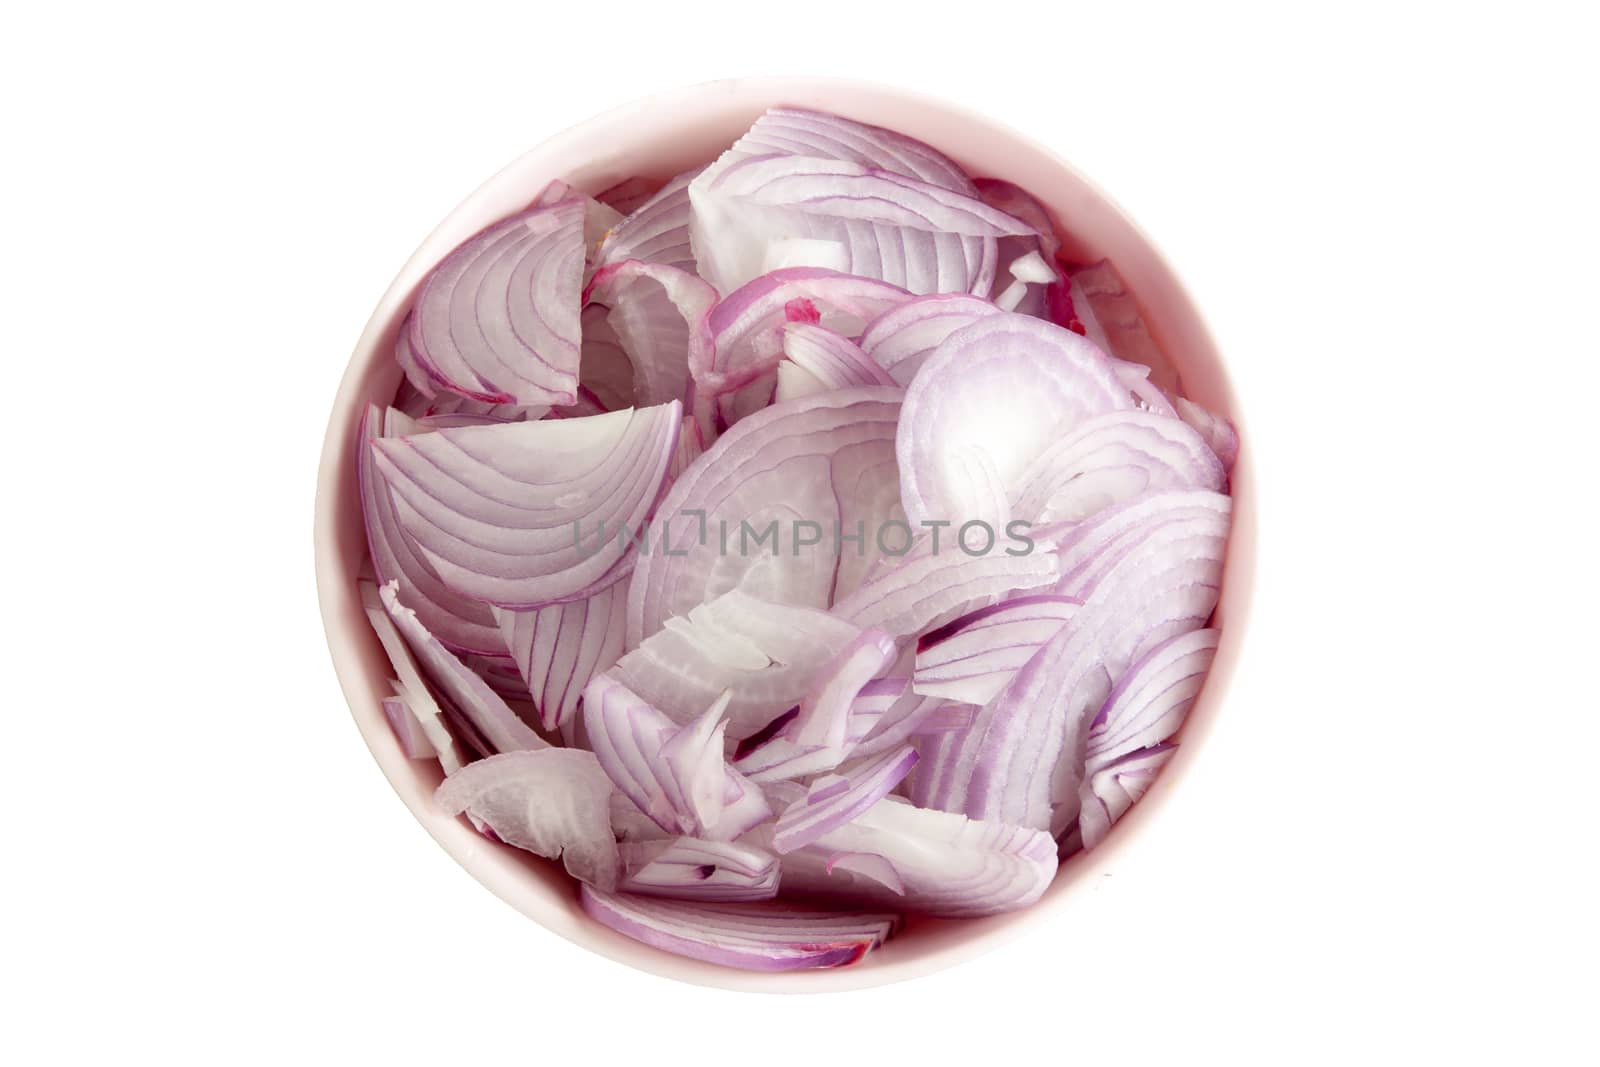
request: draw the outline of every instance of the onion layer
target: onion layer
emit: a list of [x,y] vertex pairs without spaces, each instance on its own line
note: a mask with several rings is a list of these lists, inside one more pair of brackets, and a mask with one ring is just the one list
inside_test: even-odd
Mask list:
[[435,268],[420,289],[399,356],[415,388],[430,395],[441,389],[490,404],[538,405],[571,403],[576,400],[580,332],[579,299],[584,261],[585,202],[574,197],[532,209],[492,225],[458,247]]
[[[525,608],[591,596],[628,573],[623,565],[630,540],[660,495],[680,429],[681,405],[671,404],[574,419],[466,427],[373,441],[377,466],[393,494],[400,525],[444,582],[459,592],[506,608]],[[574,472],[558,480],[550,480],[551,470]]]
[[890,937],[900,926],[898,915],[843,911],[830,912],[811,910],[780,903],[694,903],[660,900],[636,895],[603,893],[585,884],[581,899],[584,910],[603,924],[631,938],[675,954],[738,969],[772,972],[853,964]]

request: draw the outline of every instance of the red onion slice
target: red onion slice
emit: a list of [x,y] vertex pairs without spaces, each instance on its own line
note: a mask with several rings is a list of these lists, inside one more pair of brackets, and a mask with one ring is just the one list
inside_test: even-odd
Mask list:
[[661,183],[639,176],[632,176],[621,180],[595,194],[595,199],[599,202],[607,205],[624,216],[634,213],[654,196],[661,187]]
[[888,129],[856,122],[837,115],[802,109],[780,107],[769,109],[734,146],[739,155],[789,154],[847,161],[921,179],[943,188],[970,194],[976,191],[972,181],[954,161],[925,143]]
[[[671,487],[652,521],[652,552],[638,558],[629,589],[628,642],[631,648],[674,616],[682,616],[721,593],[735,588],[774,603],[823,608],[880,554],[874,535],[899,507],[893,441],[900,392],[884,387],[857,387],[814,395],[760,413],[731,428]],[[843,535],[864,531],[859,550],[835,535],[835,525]]]
[[1003,313],[988,300],[960,294],[937,294],[919,297],[890,308],[869,323],[860,337],[860,345],[866,355],[886,370],[898,384],[908,385],[922,365],[951,334],[980,319]]
[[[780,377],[784,367],[790,366],[803,370],[818,387],[815,391],[861,386],[894,386],[898,384],[888,373],[869,358],[855,342],[821,326],[807,322],[790,322],[783,327],[783,346],[785,361],[779,365]],[[780,388],[779,399],[787,399]],[[790,395],[805,395],[790,390]]]
[[442,389],[487,403],[529,405],[572,403],[576,398],[580,335],[579,300],[583,272],[585,204],[580,198],[570,198],[545,206],[538,206],[488,227],[459,246],[436,267],[420,288],[400,359],[418,390],[429,393]]
[[561,858],[567,870],[582,882],[605,890],[615,886],[618,873],[618,849],[607,818],[612,787],[593,754],[579,750],[548,747],[534,751],[520,751],[491,756],[451,773],[435,792],[435,802],[449,814],[465,813],[487,825],[502,842],[551,859]]
[[1039,455],[1018,478],[1012,504],[1015,515],[1043,523],[1080,520],[1104,509],[1152,491],[1171,489],[1222,490],[1226,477],[1222,465],[1201,435],[1178,419],[1142,410],[1121,410],[1087,419]]
[[1004,309],[1038,317],[1066,327],[1073,317],[1067,282],[1055,265],[1060,246],[1053,222],[1044,206],[1026,190],[1007,181],[979,178],[974,181],[979,194],[987,204],[1023,222],[1032,230],[1031,234],[999,238],[997,249],[998,271],[992,296],[998,304],[1004,292],[1015,286],[1020,287],[1017,300]]
[[938,704],[935,710],[919,721],[915,734],[922,735],[965,730],[972,726],[980,709],[978,705],[964,703]]
[[1175,746],[1164,745],[1135,752],[1092,772],[1085,783],[1078,823],[1082,848],[1093,848],[1103,840],[1112,826],[1144,795],[1161,769],[1176,751]]
[[471,724],[474,731],[488,743],[493,753],[546,747],[547,743],[522,721],[480,675],[464,664],[423,627],[413,611],[399,602],[396,583],[389,583],[379,590],[380,601],[407,644],[426,669],[429,676]]
[[874,853],[862,853],[840,852],[828,858],[824,868],[824,873],[831,875],[837,872],[842,876],[854,875],[867,880],[898,896],[905,896],[905,885],[890,862],[882,856]]
[[745,739],[800,702],[814,673],[862,630],[822,610],[770,603],[734,589],[671,621],[619,660],[610,673],[675,721],[687,722],[725,690],[731,691],[728,734],[735,740]]
[[399,745],[408,758],[416,760],[437,759],[438,754],[417,717],[410,709],[404,697],[404,685],[397,680],[393,680],[392,684],[396,690],[396,695],[382,700],[382,709]]
[[717,297],[714,289],[693,275],[670,266],[636,260],[611,262],[597,271],[586,290],[584,299],[606,306],[606,325],[633,368],[633,387],[630,402],[642,406],[676,401],[691,402],[689,368],[691,347],[705,343],[707,316]]
[[1188,424],[1199,432],[1223,466],[1225,473],[1231,473],[1238,454],[1239,442],[1236,430],[1226,418],[1215,414],[1182,397],[1177,397],[1174,402],[1178,415]]
[[[895,133],[830,116],[790,109],[776,109],[767,113],[691,185],[692,237],[699,273],[725,294],[766,271],[788,266],[817,266],[890,281],[920,292],[955,291],[988,295],[995,272],[995,238],[966,234],[971,228],[1008,230],[1017,223],[977,200],[975,187],[958,166],[929,146]],[[936,214],[942,223],[962,219],[947,230],[932,232],[925,228]],[[818,202],[818,182],[830,185],[831,200]]]
[[898,915],[850,911],[829,912],[805,909],[778,902],[709,903],[659,900],[636,895],[604,893],[584,885],[581,900],[584,910],[603,924],[632,939],[675,954],[739,969],[769,972],[849,965],[889,938],[901,925]]
[[[891,905],[934,916],[973,917],[1020,909],[1035,902],[1049,885],[1057,866],[1057,846],[1046,832],[974,820],[958,814],[919,808],[890,795],[812,844],[782,856],[782,891],[807,892]],[[839,855],[881,857],[882,865],[860,877],[849,876],[860,864],[840,865]]]
[[1110,356],[1149,368],[1150,381],[1167,394],[1177,395],[1182,392],[1179,376],[1151,335],[1136,300],[1115,268],[1107,259],[1073,272],[1070,279],[1070,291],[1073,311],[1089,340]]
[[[1105,573],[1137,547],[1150,543],[1170,546],[1167,556],[1181,559],[1191,540],[1222,542],[1228,533],[1232,500],[1216,491],[1196,490],[1164,490],[1143,495],[1099,512],[1063,531],[1055,547],[1061,574],[1053,590],[1063,595],[1086,598]],[[1205,554],[1208,558],[1219,545],[1207,545]]]
[[773,831],[773,847],[781,855],[804,847],[850,822],[891,792],[917,763],[918,752],[906,744],[813,781],[805,797],[791,804],[778,818]]
[[1086,767],[1090,774],[1138,750],[1157,746],[1176,734],[1197,697],[1212,662],[1220,635],[1216,629],[1201,629],[1182,634],[1159,645],[1125,673],[1107,697],[1089,732],[1086,748]]
[[384,606],[377,586],[363,579],[358,586],[364,611],[389,660],[401,685],[400,693],[431,747],[435,750],[441,766],[448,775],[468,761],[445,719],[444,713],[433,696],[411,651]]
[[1004,549],[998,544],[986,554],[970,555],[948,546],[936,553],[931,546],[931,538],[925,538],[897,565],[884,568],[868,577],[858,588],[834,604],[833,615],[862,628],[879,628],[898,638],[911,637],[943,625],[963,615],[1021,592],[1054,584],[1060,580],[1060,560],[1040,541],[1015,539]]
[[723,740],[728,699],[726,694],[689,725],[680,727],[617,680],[602,673],[589,683],[584,696],[584,722],[590,746],[617,789],[667,833],[730,841],[771,816],[771,810],[761,792],[725,763]]
[[728,295],[714,306],[706,322],[709,340],[690,351],[691,369],[698,387],[708,399],[733,394],[769,376],[783,356],[784,326],[791,321],[810,321],[846,338],[858,336],[868,322],[911,296],[905,290],[885,282],[814,267],[792,267],[763,274]]
[[1068,624],[1082,602],[1070,597],[1043,595],[1015,599],[980,610],[928,634],[919,641],[913,687],[919,694],[971,705],[984,705],[1000,693],[1016,671]]
[[914,179],[846,162],[780,155],[720,161],[693,183],[691,236],[698,272],[725,293],[771,270],[799,266],[821,267],[888,282],[915,293],[972,291],[986,296],[994,280],[997,234],[1027,232],[1023,225],[972,197]]
[[599,249],[598,259],[602,267],[627,260],[641,260],[691,272],[695,271],[695,260],[690,244],[690,212],[689,185],[703,168],[698,168],[676,177],[627,214],[625,218],[607,233]]
[[389,489],[377,472],[372,443],[376,438],[414,433],[417,428],[415,422],[391,408],[386,412],[374,405],[368,406],[359,434],[357,475],[370,556],[379,583],[398,582],[402,599],[416,610],[425,627],[456,652],[485,654],[504,653],[505,646],[488,606],[463,595],[447,586],[402,530]]
[[525,608],[586,597],[624,576],[623,561],[632,534],[638,530],[659,497],[675,448],[681,420],[681,405],[674,403],[583,418],[450,429],[373,441],[377,466],[392,492],[400,524],[445,583],[459,592],[506,608]]
[[1011,491],[1029,464],[1065,431],[1096,415],[1132,406],[1132,401],[1104,354],[1073,332],[1026,316],[1009,314],[984,318],[950,335],[924,364],[907,391],[897,438],[902,494],[906,515],[914,522],[940,520],[961,523],[975,519],[994,521],[985,511],[993,479]]
[[736,766],[754,781],[767,782],[826,772],[839,765],[852,749],[851,736],[865,736],[865,729],[852,729],[851,715],[864,688],[894,662],[897,651],[893,638],[884,632],[870,629],[861,633],[818,669],[796,714],[784,724],[783,728],[749,751],[741,748]]
[[594,676],[614,665],[623,652],[626,586],[619,583],[586,599],[526,611],[494,610],[518,671],[539,710],[540,724],[547,731],[557,730],[575,715],[584,689]]
[[[981,710],[971,730],[932,735],[918,741],[924,760],[910,786],[910,797],[920,805],[1041,829],[1064,830],[1077,816],[1077,795],[1083,767],[1085,735],[1117,679],[1145,654],[1168,638],[1204,625],[1215,606],[1225,543],[1221,537],[1200,536],[1179,544],[1157,532],[1110,551],[1115,561],[1088,586],[1085,602],[1068,625],[1019,670],[1004,690]],[[1210,530],[1226,529],[1227,513],[1208,519]],[[1185,499],[1186,494],[1164,494],[1169,504]]]
[[626,843],[618,847],[623,869],[617,888],[624,893],[698,901],[755,901],[771,899],[778,894],[780,867],[774,855],[745,844],[682,837],[668,840]]

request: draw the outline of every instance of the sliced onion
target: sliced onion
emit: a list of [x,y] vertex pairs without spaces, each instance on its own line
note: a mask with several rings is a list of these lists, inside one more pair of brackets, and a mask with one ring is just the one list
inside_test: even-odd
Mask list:
[[717,297],[713,289],[693,275],[670,266],[636,260],[612,261],[594,274],[583,299],[606,306],[606,324],[633,368],[632,404],[649,405],[691,400],[689,370],[691,346],[704,343],[707,316]]
[[695,271],[695,260],[690,244],[690,214],[689,185],[703,168],[697,168],[674,178],[649,198],[627,213],[627,217],[607,233],[599,248],[599,263],[603,266],[629,260],[641,260],[691,272]]
[[616,788],[667,833],[730,841],[771,816],[771,810],[761,792],[725,763],[723,752],[727,693],[697,719],[682,728],[611,676],[601,674],[591,681],[584,694],[584,720],[589,744]]
[[584,689],[595,675],[610,668],[623,653],[626,587],[619,583],[586,599],[526,611],[494,610],[517,668],[539,711],[540,725],[547,731],[557,730],[575,715]]
[[[1048,886],[1057,868],[1057,846],[1048,833],[990,822],[979,822],[954,813],[920,809],[894,796],[884,798],[850,822],[782,858],[782,891],[848,896],[853,899],[893,905],[936,916],[980,916],[1022,908],[1036,901]],[[879,856],[900,886],[900,893],[877,871],[858,877],[849,876],[859,863],[842,868],[837,859],[840,855]]]
[[[583,418],[459,428],[373,441],[377,466],[392,492],[401,526],[445,583],[459,592],[507,608],[523,608],[587,597],[627,574],[622,564],[630,541],[618,531],[635,532],[656,503],[674,453],[681,422],[681,405],[674,403]],[[568,472],[563,480],[550,480],[555,471]]]
[[[853,742],[850,752],[851,760],[865,759],[897,747],[922,730],[922,724],[936,714],[942,702],[913,692],[908,681],[915,661],[915,642],[903,640],[899,642],[896,661],[885,673],[885,677],[870,682],[863,690],[863,694],[890,681],[900,685],[898,698],[868,724],[865,735],[859,742]],[[865,700],[858,696],[851,715],[858,715]]]
[[980,610],[924,636],[919,642],[913,686],[919,694],[972,705],[982,705],[993,699],[1028,660],[1067,625],[1082,602],[1070,597],[1044,595],[1018,598]]
[[548,747],[537,750],[510,752],[489,757],[450,773],[435,793],[435,802],[449,814],[467,813],[486,824],[505,843],[551,859],[561,858],[567,870],[582,882],[605,890],[615,886],[618,872],[618,849],[607,818],[612,787],[593,754],[578,750]]
[[1135,400],[1135,406],[1143,410],[1176,418],[1177,412],[1170,399],[1150,378],[1150,367],[1111,357],[1114,372]]
[[[1010,232],[1017,222],[977,200],[972,183],[956,165],[925,144],[877,128],[792,109],[771,111],[691,184],[692,235],[699,273],[725,294],[764,272],[783,266],[820,266],[890,281],[920,292],[952,291],[988,294],[995,273],[995,232]],[[929,230],[934,221],[949,228]]]
[[[393,408],[414,420],[419,427],[431,429],[454,425],[480,424],[494,422],[532,421],[543,417],[551,410],[547,405],[522,406],[513,404],[492,404],[448,392],[439,392],[431,396],[423,394],[407,380],[402,383]],[[409,327],[402,326],[402,338]],[[395,433],[414,431],[396,429]]]
[[871,735],[883,719],[904,697],[910,686],[910,678],[905,676],[876,677],[863,685],[852,702],[849,713],[847,739],[854,745]]
[[806,796],[792,804],[779,817],[773,830],[773,846],[781,854],[794,851],[847,824],[891,792],[917,763],[918,753],[910,745],[903,745],[818,779],[811,784]]
[[968,555],[958,549],[934,552],[930,539],[923,539],[901,563],[870,575],[860,587],[834,604],[834,615],[862,628],[879,628],[897,637],[911,637],[948,623],[959,616],[1000,601],[1015,593],[1051,585],[1060,580],[1060,561],[1039,542],[1018,540],[982,555]]
[[835,116],[778,107],[707,168],[665,182],[626,179],[593,198],[555,180],[522,212],[473,235],[425,277],[393,349],[405,377],[390,410],[368,410],[357,471],[374,566],[360,579],[361,598],[398,675],[381,707],[402,753],[444,766],[440,801],[491,839],[564,860],[581,879],[583,908],[630,937],[702,960],[760,969],[834,965],[855,960],[889,934],[898,916],[806,911],[792,901],[814,895],[936,916],[987,916],[1037,901],[1065,854],[1100,843],[1165,764],[1218,646],[1208,621],[1216,604],[1232,509],[1225,491],[1239,441],[1230,423],[1184,399],[1135,301],[1109,263],[1069,267],[1048,210],[1015,184],[969,176],[928,144]]
[[[462,663],[479,676],[526,721],[536,724],[539,720],[537,709],[533,708],[528,684],[519,672],[513,659],[508,654],[504,656],[489,656],[465,655],[461,656]],[[524,717],[517,704],[527,707],[530,713]],[[404,603],[403,592],[400,598]]]
[[1061,572],[1054,591],[1066,595],[1085,599],[1108,569],[1118,564],[1129,552],[1148,544],[1147,555],[1158,545],[1178,546],[1166,555],[1180,558],[1191,540],[1211,541],[1204,556],[1212,559],[1227,536],[1231,513],[1231,499],[1217,492],[1197,489],[1154,491],[1099,512],[1063,532],[1055,548]]
[[1066,280],[1055,265],[1060,243],[1048,212],[1040,202],[1024,189],[1007,181],[979,178],[975,182],[980,196],[991,206],[1025,223],[1034,233],[1000,238],[997,247],[998,270],[994,294],[997,299],[1002,289],[1015,285],[1023,287],[1018,299],[1009,309],[1067,326],[1072,318],[1072,308]]
[[513,712],[503,699],[476,673],[464,664],[421,625],[414,611],[399,602],[397,583],[389,583],[379,590],[381,602],[408,645],[426,668],[430,676],[496,752],[543,748],[548,745]]
[[676,722],[687,722],[724,691],[731,691],[728,735],[738,741],[749,737],[801,701],[815,672],[859,634],[862,629],[818,609],[769,603],[734,589],[676,618],[621,658],[610,673]]
[[844,225],[851,222],[916,231],[930,235],[997,238],[1032,234],[1031,228],[1019,220],[984,203],[981,199],[912,177],[858,163],[803,156],[776,154],[742,158],[717,168],[717,173],[700,188],[712,197],[736,199],[746,205],[779,209],[842,224],[831,232],[848,233]]
[[905,885],[892,864],[883,856],[873,853],[840,852],[828,857],[823,872],[832,875],[836,870],[841,875],[854,875],[876,884],[896,896],[905,896]]
[[958,164],[927,144],[885,128],[860,123],[837,115],[802,109],[781,107],[769,109],[734,146],[739,155],[788,154],[842,160],[921,179],[946,189],[968,193],[975,192],[975,185]]
[[437,754],[441,766],[447,774],[462,766],[466,758],[446,721],[443,710],[433,696],[411,651],[384,606],[377,586],[363,579],[358,586],[364,611],[390,662],[401,685],[400,695],[429,743]]
[[871,321],[861,334],[860,345],[866,355],[886,370],[898,384],[908,385],[922,365],[949,335],[980,319],[1000,314],[1000,310],[987,300],[961,294],[939,294],[918,297],[890,308]]
[[677,447],[670,465],[668,475],[669,480],[674,482],[704,453],[706,446],[700,429],[693,416],[685,417],[682,425]]
[[581,899],[584,910],[603,924],[631,938],[678,955],[744,970],[777,971],[849,965],[889,938],[900,927],[898,915],[843,911],[831,912],[811,910],[774,902],[711,903],[666,901],[637,895],[602,893],[585,884]]
[[1023,227],[973,198],[912,179],[847,163],[801,157],[755,157],[712,168],[691,186],[694,209],[691,233],[698,271],[722,292],[730,292],[762,274],[786,267],[820,267],[882,280],[914,292],[988,292],[995,276],[995,235]]
[[1031,462],[1061,435],[1089,417],[1132,406],[1131,398],[1118,381],[1106,356],[1073,332],[1023,315],[986,317],[950,335],[927,360],[908,389],[897,439],[903,504],[912,522],[990,520],[984,510],[993,478],[1010,491]]
[[1186,632],[1157,646],[1119,680],[1104,703],[1089,732],[1086,748],[1086,765],[1090,774],[1140,749],[1155,747],[1175,734],[1196,699],[1214,657],[1220,634],[1212,628]]
[[[774,603],[824,608],[880,555],[874,534],[899,509],[893,441],[900,392],[884,386],[833,390],[764,411],[729,430],[672,486],[655,515],[651,552],[638,558],[628,594],[628,643],[631,648],[672,618],[735,588]],[[834,525],[846,534],[865,529],[864,552],[842,544],[843,553],[834,552]]]
[[661,187],[660,183],[640,176],[633,176],[617,182],[603,190],[595,194],[595,199],[601,203],[608,205],[623,216],[632,214],[653,197]]
[[381,704],[384,715],[402,750],[408,758],[416,760],[436,759],[438,754],[417,717],[410,709],[404,697],[404,686],[395,679],[396,695],[382,700]]
[[1083,786],[1078,826],[1082,848],[1093,848],[1104,839],[1112,825],[1144,795],[1162,768],[1176,751],[1175,745],[1163,745],[1129,754],[1092,772]]
[[[1086,733],[1117,679],[1146,653],[1169,638],[1204,625],[1216,603],[1224,544],[1221,538],[1201,536],[1178,541],[1158,531],[1107,550],[1113,562],[1086,585],[1085,603],[1066,627],[1019,670],[1004,690],[980,711],[971,730],[931,735],[918,742],[924,760],[910,786],[911,799],[921,805],[1024,826],[1061,831],[1075,820]],[[1162,494],[1171,504],[1187,494]],[[1225,530],[1226,511],[1219,518]]]
[[966,703],[948,703],[939,705],[918,724],[915,735],[923,735],[964,730],[972,726],[980,709],[978,705]]
[[1170,489],[1220,490],[1226,481],[1223,467],[1202,436],[1179,419],[1140,410],[1123,410],[1089,418],[1042,452],[1019,476],[1013,500],[1013,513],[1037,522],[1078,521],[1106,508],[1152,491]]
[[580,330],[578,314],[584,259],[585,202],[575,197],[531,209],[492,225],[462,244],[435,268],[419,291],[400,359],[415,387],[428,394],[444,390],[491,404],[537,405],[571,403],[576,399]]
[[1122,360],[1148,367],[1150,380],[1166,393],[1176,395],[1182,392],[1179,376],[1151,335],[1136,300],[1109,259],[1101,261],[1073,272],[1070,279],[1070,292],[1074,314],[1081,324],[1087,337],[1103,351]]
[[758,387],[769,377],[783,356],[784,326],[796,320],[818,324],[846,338],[858,336],[868,322],[890,308],[911,298],[905,290],[884,282],[814,267],[794,267],[765,273],[730,294],[714,306],[707,320],[708,340],[691,351],[691,369],[698,387],[706,398],[729,397],[748,387]]
[[1226,474],[1231,472],[1238,455],[1239,442],[1236,430],[1226,418],[1215,414],[1182,397],[1177,397],[1174,402],[1178,415],[1187,423],[1198,431],[1221,463]]
[[779,885],[779,863],[772,854],[745,844],[682,837],[668,840],[627,843],[618,847],[624,873],[616,887],[625,893],[704,901],[754,901],[775,898]]
[[896,386],[894,379],[867,356],[855,342],[821,326],[807,322],[788,322],[783,329],[783,345],[785,360],[779,365],[780,383],[778,400],[806,394],[791,388],[786,395],[782,385],[782,373],[787,368],[795,368],[805,373],[817,388],[806,391],[819,391],[857,386]]
[[368,544],[373,567],[380,583],[398,582],[402,599],[416,610],[425,627],[453,650],[464,653],[492,654],[504,652],[505,646],[488,606],[463,595],[446,585],[402,530],[389,489],[376,470],[372,442],[377,438],[415,433],[416,423],[391,408],[386,412],[372,404],[364,416],[359,437],[357,472]]
[[754,781],[765,782],[826,772],[839,765],[852,749],[851,738],[865,735],[866,729],[852,729],[851,714],[864,688],[894,662],[897,650],[893,638],[880,630],[864,630],[823,665],[809,681],[810,687],[796,714],[777,732],[751,751],[742,750],[736,765]]

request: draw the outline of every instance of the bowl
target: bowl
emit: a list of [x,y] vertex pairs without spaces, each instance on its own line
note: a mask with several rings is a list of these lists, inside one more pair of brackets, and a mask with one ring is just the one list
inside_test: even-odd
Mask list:
[[[989,118],[903,89],[851,81],[796,77],[721,80],[663,92],[601,114],[534,147],[476,190],[424,240],[380,300],[356,347],[334,402],[319,471],[314,524],[316,579],[333,663],[357,726],[395,791],[439,844],[486,887],[528,917],[572,942],[644,971],[706,986],[766,991],[832,991],[886,984],[946,967],[997,946],[1072,902],[1096,874],[1139,838],[1141,826],[1169,802],[1193,760],[1204,757],[1204,741],[1226,693],[1244,629],[1253,574],[1255,529],[1250,444],[1218,353],[1195,307],[1154,245],[1112,201],[1051,150]],[[1043,201],[1058,221],[1066,253],[1083,262],[1110,257],[1136,296],[1154,336],[1182,377],[1187,396],[1239,425],[1243,448],[1233,475],[1235,511],[1217,617],[1223,635],[1214,665],[1182,733],[1177,754],[1150,790],[1098,848],[1066,860],[1044,897],[1030,909],[982,919],[942,920],[913,917],[900,935],[850,968],[765,974],[732,970],[670,955],[617,934],[581,912],[576,885],[557,864],[488,841],[464,821],[435,809],[430,798],[442,775],[437,765],[407,759],[380,710],[392,671],[360,605],[356,582],[367,550],[353,464],[360,420],[367,403],[391,401],[402,374],[390,358],[399,326],[424,275],[454,246],[491,222],[521,208],[552,179],[560,178],[591,194],[635,173],[660,180],[712,159],[738,137],[761,112],[775,104],[814,108],[902,132],[938,147],[974,174],[1014,181]]]

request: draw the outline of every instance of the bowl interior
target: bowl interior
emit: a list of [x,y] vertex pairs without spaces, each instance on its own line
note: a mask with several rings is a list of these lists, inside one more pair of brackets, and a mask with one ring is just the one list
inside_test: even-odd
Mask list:
[[[1074,889],[1138,835],[1139,826],[1167,802],[1212,722],[1235,662],[1252,579],[1255,530],[1249,444],[1221,363],[1199,315],[1154,246],[1110,200],[1052,152],[994,121],[943,102],[885,86],[819,79],[734,79],[661,93],[598,116],[537,146],[481,186],[424,241],[383,296],[356,347],[333,408],[319,476],[315,524],[317,582],[328,639],[341,686],[365,741],[398,794],[439,843],[483,884],[528,916],[575,943],[649,972],[707,985],[775,991],[836,990],[881,984],[944,967],[998,944],[1041,915],[1065,906]],[[361,414],[369,402],[390,402],[402,376],[390,356],[400,323],[423,276],[455,245],[489,223],[522,207],[553,178],[593,193],[633,174],[662,179],[714,158],[764,110],[776,104],[815,108],[905,132],[946,152],[974,175],[1007,179],[1029,190],[1052,210],[1067,253],[1084,262],[1110,257],[1135,294],[1156,339],[1182,377],[1185,395],[1240,425],[1244,448],[1234,474],[1235,515],[1217,616],[1223,638],[1210,675],[1184,729],[1178,753],[1140,804],[1128,812],[1101,847],[1066,861],[1044,898],[1031,909],[980,920],[913,919],[901,935],[850,968],[768,975],[735,971],[673,956],[634,942],[592,921],[579,909],[575,883],[555,864],[487,841],[466,824],[435,809],[429,797],[442,776],[436,764],[407,760],[390,732],[379,706],[392,671],[363,614],[355,588],[366,550],[353,464]]]

